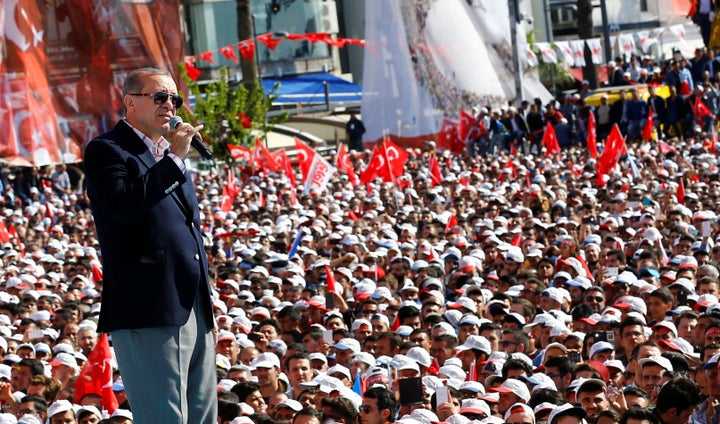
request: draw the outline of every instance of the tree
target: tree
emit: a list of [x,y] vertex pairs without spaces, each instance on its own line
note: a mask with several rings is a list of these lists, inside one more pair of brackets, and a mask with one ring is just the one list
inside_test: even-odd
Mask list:
[[[253,24],[250,4],[250,0],[236,0],[236,5],[238,28],[237,27],[238,40],[245,40],[252,39],[254,42]],[[246,89],[250,90],[258,76],[256,66],[261,66],[253,61],[240,58],[240,66],[243,77],[243,83]]]
[[[577,0],[577,17],[578,35],[580,39],[588,39],[594,37],[594,29],[592,17],[592,8],[593,10],[592,0]],[[589,47],[586,44],[584,53],[586,65],[583,69],[583,78],[589,81],[591,87],[596,88],[598,85],[598,79],[596,67],[592,62],[592,55]]]
[[215,157],[229,158],[228,143],[245,146],[251,146],[257,137],[267,142],[267,133],[272,131],[273,127],[287,120],[287,113],[278,116],[269,121],[266,116],[272,105],[278,85],[276,85],[267,96],[262,86],[257,79],[251,81],[249,90],[246,83],[240,84],[228,80],[228,72],[226,67],[220,68],[220,79],[209,84],[202,88],[188,77],[184,63],[180,63],[180,73],[188,88],[189,94],[195,98],[194,109],[184,108],[178,111],[183,120],[195,124],[203,123],[205,126],[202,131],[203,138],[213,151]]

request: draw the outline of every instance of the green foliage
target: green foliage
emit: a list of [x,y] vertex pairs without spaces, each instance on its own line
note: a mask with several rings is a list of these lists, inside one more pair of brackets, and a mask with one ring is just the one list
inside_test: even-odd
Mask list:
[[279,85],[275,86],[271,92],[266,96],[262,86],[258,79],[249,85],[249,89],[244,85],[229,81],[227,67],[220,68],[220,79],[202,87],[188,77],[184,63],[180,63],[180,72],[188,88],[190,94],[195,97],[195,103],[192,111],[186,108],[177,112],[184,120],[195,124],[204,123],[202,134],[206,144],[210,145],[215,158],[229,159],[228,143],[249,147],[253,145],[256,138],[266,142],[268,132],[272,131],[273,127],[283,122],[288,118],[286,113],[268,120],[266,114],[270,109]]

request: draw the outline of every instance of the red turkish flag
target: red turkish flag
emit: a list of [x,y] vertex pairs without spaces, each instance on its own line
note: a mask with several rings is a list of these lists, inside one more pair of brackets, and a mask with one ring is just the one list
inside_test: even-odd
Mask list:
[[475,118],[464,110],[460,110],[460,116],[458,130],[458,136],[460,141],[465,144],[467,143],[468,137],[473,130],[473,127],[476,127],[475,122]]
[[548,123],[543,137],[542,141],[546,148],[546,157],[561,151],[558,141],[556,133],[551,123]]
[[443,178],[436,155],[432,154],[428,159],[428,163],[430,172],[432,186],[434,187],[439,184],[443,183]]
[[596,159],[598,155],[597,140],[596,123],[594,113],[590,112],[588,122],[587,147],[591,157]]
[[388,168],[385,164],[385,160],[384,156],[381,152],[381,145],[376,145],[374,149],[370,160],[367,167],[360,175],[360,182],[363,184],[367,184],[375,178],[380,176],[384,180],[391,175]]
[[279,43],[283,40],[279,39],[276,39],[272,37],[272,33],[267,33],[256,37],[256,39],[265,45],[269,50],[274,51]]
[[684,183],[682,178],[680,178],[678,188],[676,192],[677,202],[684,205],[685,203],[685,192]]
[[436,141],[438,150],[449,150],[454,154],[461,154],[465,146],[459,141],[459,123],[446,119],[443,122]]
[[259,165],[260,170],[267,172],[276,172],[279,168],[279,166],[270,153],[261,140],[256,139],[255,145],[253,151],[253,163]]
[[232,206],[234,202],[235,197],[240,193],[240,188],[236,183],[234,174],[231,169],[228,168],[227,171],[226,181],[224,185],[223,184],[222,195],[221,210],[224,212],[228,212],[232,210]]
[[250,162],[252,158],[252,152],[249,148],[229,143],[227,144],[231,157],[235,160],[241,160],[243,159]]
[[363,47],[367,46],[365,40],[361,39],[348,38],[344,38],[343,40],[346,45],[357,45]]
[[711,124],[712,137],[711,141],[712,143],[711,150],[712,154],[717,156],[717,151],[718,135],[717,126],[713,124],[712,126]]
[[459,224],[458,223],[456,216],[454,214],[452,215],[451,215],[446,225],[445,229],[445,233],[449,233],[452,229],[454,227]]
[[642,136],[646,141],[650,141],[652,138],[652,134],[654,127],[654,121],[652,108],[648,108],[648,116],[646,122],[642,131]]
[[94,260],[91,264],[91,271],[92,281],[95,283],[101,282],[103,279],[103,272],[100,263]]
[[10,237],[11,238],[4,221],[0,220],[0,242],[5,243],[11,242],[10,241]]
[[390,140],[386,139],[383,144],[387,162],[390,167],[393,177],[399,177],[403,175],[404,171],[404,167],[409,155],[405,149],[398,146]]
[[359,181],[357,175],[351,162],[348,154],[347,147],[341,143],[336,157],[335,166],[347,174],[352,185],[357,185]]
[[288,177],[293,187],[297,186],[296,185],[296,178],[290,161],[284,149],[282,149],[272,153],[273,157],[280,167],[285,173]]
[[306,39],[312,43],[313,44],[315,44],[319,42],[329,42],[327,41],[331,38],[330,37],[328,33],[320,32],[316,32],[314,33],[310,33],[306,34]]
[[307,40],[307,38],[308,34],[298,34],[290,33],[286,35],[285,34],[285,38],[289,40],[295,41],[300,40]]
[[87,361],[82,368],[75,384],[75,388],[73,398],[73,402],[78,404],[85,394],[93,394],[100,395],[103,408],[111,414],[118,408],[118,402],[112,389],[113,378],[112,359],[112,355],[108,341],[107,333],[103,333],[99,337],[96,345],[88,356]]
[[192,81],[196,81],[200,76],[201,72],[195,65],[195,57],[191,56],[186,56],[184,60],[186,69],[188,76]]
[[700,122],[703,117],[713,114],[712,113],[702,100],[696,96],[695,101],[693,107],[693,112],[697,121]]
[[197,55],[198,58],[205,61],[209,62],[210,64],[214,64],[213,53],[212,51],[206,51],[206,52],[198,54]]
[[676,153],[677,153],[677,149],[672,146],[661,140],[659,140],[658,143],[658,147],[661,154],[666,154],[671,152]]
[[376,177],[380,177],[386,182],[395,182],[397,177],[401,176],[404,172],[404,167],[409,155],[406,150],[398,146],[391,141],[387,139],[381,144],[376,146],[367,168],[362,174],[360,178],[361,183],[366,184]]
[[691,94],[691,90],[688,82],[686,81],[682,81],[681,83],[680,92],[680,96],[685,97],[690,95]]
[[253,40],[245,40],[238,43],[238,48],[243,59],[250,61],[254,61],[255,49],[255,44]]
[[297,155],[299,164],[303,179],[304,182],[307,178],[308,174],[316,153],[314,149],[307,145],[307,144],[296,138],[295,140],[296,150]]
[[328,265],[325,265],[326,279],[327,291],[330,292],[336,292],[336,281],[334,277],[333,273]]
[[232,60],[235,64],[239,63],[239,60],[235,52],[235,49],[233,45],[229,45],[224,47],[219,48],[220,53],[228,60]]
[[616,166],[621,155],[626,148],[625,141],[620,132],[619,127],[615,123],[605,144],[605,147],[601,155],[598,159],[596,164],[597,176],[597,180],[596,185],[599,187],[604,185],[605,183],[602,176],[607,174]]

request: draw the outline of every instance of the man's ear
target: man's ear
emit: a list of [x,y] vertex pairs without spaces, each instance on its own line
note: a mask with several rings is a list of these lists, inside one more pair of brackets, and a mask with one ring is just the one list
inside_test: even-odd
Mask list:
[[381,414],[382,418],[386,421],[389,421],[389,417],[391,412],[390,409],[386,409],[388,408],[381,410]]
[[132,95],[126,94],[123,99],[123,104],[125,107],[126,111],[134,108],[134,99]]

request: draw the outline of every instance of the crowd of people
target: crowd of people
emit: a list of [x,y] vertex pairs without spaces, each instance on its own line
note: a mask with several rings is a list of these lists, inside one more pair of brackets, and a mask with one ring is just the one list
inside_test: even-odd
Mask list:
[[[560,146],[565,148],[573,145],[586,146],[591,113],[595,121],[598,139],[605,139],[613,125],[617,124],[622,134],[635,141],[644,138],[642,132],[648,119],[652,119],[652,128],[663,138],[695,139],[701,133],[711,132],[709,122],[714,121],[720,111],[720,61],[716,55],[720,48],[708,49],[703,47],[695,50],[694,56],[687,60],[677,51],[672,59],[657,63],[649,56],[631,55],[627,61],[621,55],[607,64],[607,80],[602,83],[601,90],[592,90],[589,81],[582,81],[576,93],[564,93],[546,105],[538,98],[534,102],[524,101],[517,107],[502,105],[498,107],[478,106],[472,109],[478,125],[482,128],[471,141],[470,154],[496,154],[498,150],[510,151],[514,147],[520,151],[537,153],[542,147],[542,141],[547,123],[553,124]],[[601,96],[588,104],[588,96]]]
[[[631,136],[619,164],[601,179],[585,148],[570,142],[557,154],[545,155],[542,144],[512,153],[503,148],[488,154],[454,156],[429,142],[421,149],[411,149],[402,177],[358,186],[344,172],[333,176],[324,192],[306,194],[282,172],[245,174],[236,163],[222,169],[192,171],[199,207],[199,226],[208,260],[217,334],[215,363],[218,394],[218,423],[367,424],[493,423],[710,424],[720,420],[720,302],[720,172],[710,129],[716,124],[711,118],[698,130],[659,142]],[[81,165],[32,168],[0,168],[0,252],[2,289],[0,295],[0,423],[65,423],[132,422],[132,406],[126,399],[122,376],[116,369],[112,389],[119,406],[110,417],[104,392],[73,396],[79,372],[98,342],[97,322],[103,294],[102,258]],[[350,153],[356,170],[363,170],[372,154],[369,150]],[[550,120],[568,116],[553,104],[545,106]],[[228,203],[228,184],[239,184],[235,198]],[[431,162],[438,163],[440,178],[431,171]],[[520,115],[521,111],[507,106],[507,114]],[[175,99],[167,95],[152,108]],[[127,314],[149,313],[129,307]]]

